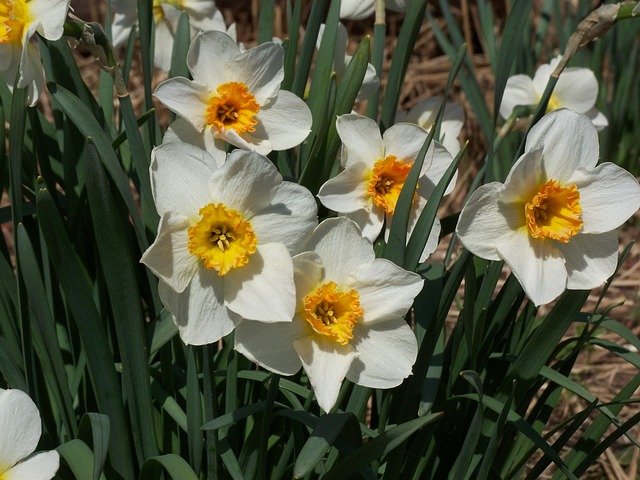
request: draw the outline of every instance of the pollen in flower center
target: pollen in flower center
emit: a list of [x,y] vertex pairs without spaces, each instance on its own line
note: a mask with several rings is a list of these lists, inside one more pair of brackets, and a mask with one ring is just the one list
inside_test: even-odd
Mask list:
[[391,155],[383,159],[377,161],[374,165],[371,175],[368,187],[367,192],[372,199],[375,205],[384,209],[386,213],[393,214],[401,191],[405,181],[413,165],[397,160],[395,156]]
[[576,185],[563,186],[555,180],[550,180],[540,186],[538,191],[525,206],[526,225],[530,235],[534,238],[546,238],[560,241],[566,243],[579,232],[583,224],[581,217],[580,195]]
[[25,26],[30,22],[30,17],[28,5],[25,0],[4,0],[0,2],[0,44],[2,44],[21,40]]
[[209,204],[199,210],[201,216],[200,220],[188,228],[188,249],[191,254],[201,259],[207,269],[217,269],[219,276],[226,275],[231,269],[247,265],[250,256],[256,252],[257,238],[251,227],[250,223],[243,219],[242,214],[235,210],[226,208],[223,204]]
[[335,282],[331,281],[320,286],[304,298],[304,318],[317,334],[328,336],[341,345],[346,345],[353,336],[352,331],[356,323],[364,314],[359,302],[359,294],[353,289],[344,292],[338,291]]
[[219,132],[225,129],[233,129],[238,133],[251,132],[255,131],[255,126],[258,122],[256,116],[260,110],[260,106],[255,99],[254,95],[250,93],[248,88],[243,82],[228,82],[217,87],[216,93],[210,98],[208,107],[206,113],[207,124],[216,127]]

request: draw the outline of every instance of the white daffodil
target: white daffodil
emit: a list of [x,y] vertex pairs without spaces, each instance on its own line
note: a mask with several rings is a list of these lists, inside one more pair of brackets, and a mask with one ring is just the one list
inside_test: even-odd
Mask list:
[[235,334],[236,350],[268,370],[285,375],[293,375],[303,367],[308,376],[321,408],[328,413],[334,405],[344,377],[357,384],[373,388],[391,388],[397,386],[410,374],[417,355],[417,341],[411,329],[403,318],[422,288],[423,281],[417,274],[406,271],[386,259],[376,259],[371,242],[362,236],[357,224],[343,217],[326,220],[319,225],[306,243],[307,251],[294,257],[294,272],[296,287],[296,311],[293,322],[267,324],[248,321],[241,323]]
[[42,432],[41,419],[37,406],[26,393],[16,389],[0,389],[0,479],[13,480],[48,480],[53,478],[59,467],[59,454],[55,450],[39,453],[32,455],[36,448]]
[[340,19],[355,20],[361,20],[373,15],[375,10],[375,0],[342,0],[340,6],[340,13],[339,15]]
[[227,161],[220,168],[207,152],[188,144],[168,143],[154,149],[150,171],[154,200],[161,219],[156,240],[143,255],[141,260],[161,279],[160,296],[164,304],[174,317],[182,339],[187,344],[206,344],[214,342],[230,332],[242,317],[262,321],[290,321],[296,304],[291,254],[317,223],[315,201],[308,189],[290,182],[285,182],[269,160],[253,152],[237,150],[229,154]]
[[3,0],[0,4],[0,71],[12,91],[17,74],[19,74],[18,83],[19,88],[27,87],[27,101],[30,106],[35,105],[43,89],[44,83],[44,75],[39,53],[36,47],[29,42],[36,32],[48,40],[57,40],[61,38],[70,0]]
[[[216,6],[213,0],[153,0],[153,10],[155,30],[154,65],[165,72],[170,70],[175,32],[181,15],[184,11],[188,15],[190,28],[191,40],[201,31],[215,30],[228,33],[235,40],[235,23],[227,29],[223,16]],[[137,24],[137,0],[111,0],[112,8],[115,13],[112,25],[112,32],[113,44],[117,47],[125,44],[128,40],[132,27]]]
[[[565,69],[560,75],[548,104],[547,113],[563,107],[587,115],[598,130],[605,128],[608,124],[606,117],[594,107],[598,93],[598,83],[593,71],[587,68],[570,67]],[[543,94],[551,74],[555,69],[562,57],[558,56],[548,64],[543,64],[537,69],[533,79],[523,74],[512,76],[507,81],[500,109],[501,116],[508,119],[516,105],[537,105]]]
[[305,102],[291,92],[280,90],[280,84],[284,77],[284,52],[281,45],[269,42],[243,52],[229,36],[221,32],[209,31],[197,35],[189,50],[187,62],[194,81],[179,77],[168,79],[157,87],[155,96],[172,110],[186,120],[201,137],[208,151],[225,150],[223,141],[247,150],[252,150],[265,155],[274,150],[286,150],[299,144],[308,136],[312,121],[311,113]]
[[[411,168],[428,135],[425,130],[416,125],[408,123],[398,123],[386,130],[382,136],[376,123],[369,118],[355,114],[349,114],[338,117],[336,125],[343,144],[341,158],[342,172],[325,183],[320,189],[318,197],[325,206],[354,220],[361,228],[365,237],[374,241],[386,224],[385,238],[388,238],[389,230],[399,195]],[[410,235],[431,193],[452,161],[452,157],[441,144],[433,141],[424,160],[413,202],[408,231]],[[436,248],[440,231],[440,222],[436,219],[420,260],[424,261]],[[455,184],[455,177],[448,187],[446,193],[451,193]]]
[[[446,103],[442,119],[440,130],[440,141],[453,157],[462,149],[458,138],[464,124],[464,110],[461,105],[453,103]],[[407,113],[399,112],[396,118],[396,122],[404,122],[415,123],[429,132],[435,123],[437,115],[443,100],[434,97],[423,100],[410,109]]]
[[[346,54],[348,43],[348,35],[346,29],[342,23],[338,23],[335,47],[333,66],[338,82],[339,82],[353,57]],[[368,62],[366,73],[356,99],[356,101],[361,101],[369,97],[375,93],[379,86],[379,80],[376,74],[375,66]],[[316,45],[319,49],[325,29],[325,24],[321,24]]]
[[505,260],[529,297],[537,305],[550,302],[567,289],[591,289],[599,286],[613,273],[616,266],[618,240],[615,230],[640,208],[640,185],[630,173],[611,163],[604,163],[596,167],[599,151],[597,133],[587,116],[564,109],[548,113],[529,132],[524,153],[514,165],[504,184],[495,181],[478,188],[468,200],[460,215],[457,232],[462,244],[474,254],[489,260]]

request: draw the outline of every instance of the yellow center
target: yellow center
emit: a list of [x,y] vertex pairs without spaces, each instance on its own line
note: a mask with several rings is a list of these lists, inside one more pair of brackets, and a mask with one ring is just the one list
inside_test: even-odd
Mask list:
[[552,94],[549,99],[546,111],[546,113],[548,113],[554,110],[556,110],[562,107],[555,94]]
[[183,0],[153,0],[153,11],[155,23],[159,23],[165,19],[164,11],[161,5],[169,5],[175,8],[180,10],[184,10]]
[[391,155],[383,159],[377,161],[374,165],[368,187],[367,192],[372,198],[375,205],[384,209],[386,213],[393,214],[401,191],[405,181],[413,165],[397,160],[395,156]]
[[247,265],[250,256],[256,252],[257,238],[249,222],[245,221],[240,213],[234,210],[226,208],[223,204],[209,204],[199,210],[201,219],[188,229],[188,249],[191,254],[202,259],[206,268],[217,270],[219,276],[226,275],[231,269]]
[[0,0],[0,44],[2,44],[21,40],[25,28],[30,22],[30,14],[28,5],[26,0]]
[[533,238],[546,238],[560,241],[566,243],[579,232],[583,224],[581,217],[580,195],[575,185],[563,186],[555,180],[550,180],[540,186],[538,191],[525,206],[526,227]]
[[358,319],[363,316],[364,312],[359,303],[359,295],[354,289],[344,292],[336,291],[336,284],[331,281],[320,286],[304,298],[304,318],[317,334],[328,336],[341,345],[346,345],[353,336],[352,331]]
[[217,87],[216,94],[210,98],[208,107],[206,113],[207,124],[215,126],[219,132],[225,129],[233,129],[238,133],[251,132],[255,131],[255,126],[258,122],[256,116],[261,108],[256,101],[254,95],[250,93],[247,86],[241,82],[228,82]]

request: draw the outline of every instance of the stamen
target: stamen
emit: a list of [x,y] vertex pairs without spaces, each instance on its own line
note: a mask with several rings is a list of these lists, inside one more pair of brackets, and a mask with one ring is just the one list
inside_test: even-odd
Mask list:
[[535,196],[525,206],[525,213],[527,229],[533,238],[546,238],[560,241],[566,243],[579,232],[583,224],[581,217],[580,195],[576,185],[563,186],[555,180],[550,180],[541,186]]
[[384,209],[387,213],[392,214],[394,213],[397,201],[405,181],[413,165],[397,160],[395,156],[391,155],[385,158],[376,162],[372,172],[368,187],[368,193],[372,198],[375,205]]
[[217,87],[216,94],[210,98],[206,114],[207,124],[215,126],[219,132],[225,129],[232,129],[238,133],[251,132],[255,131],[255,126],[258,122],[256,116],[261,108],[244,83],[238,82],[228,82]]

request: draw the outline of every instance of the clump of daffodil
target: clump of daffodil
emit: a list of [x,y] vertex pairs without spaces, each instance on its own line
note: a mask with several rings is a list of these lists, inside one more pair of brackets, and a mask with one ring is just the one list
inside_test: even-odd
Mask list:
[[372,243],[362,236],[359,227],[349,219],[342,217],[323,221],[316,229],[306,243],[305,251],[293,258],[296,289],[296,311],[293,322],[265,323],[246,321],[240,324],[235,334],[236,350],[268,370],[285,375],[294,375],[302,366],[307,374],[321,408],[328,413],[335,404],[341,384],[345,377],[355,383],[366,387],[386,389],[397,386],[410,374],[417,355],[417,342],[414,334],[404,318],[422,287],[423,281],[419,275],[404,270],[386,259],[376,259]]
[[[153,0],[152,7],[155,29],[154,66],[165,71],[170,71],[175,32],[181,13],[186,13],[189,20],[191,40],[201,31],[215,30],[228,33],[235,41],[235,23],[227,29],[223,16],[213,0],[206,1],[198,0]],[[125,44],[128,40],[132,28],[138,22],[137,5],[136,0],[111,0],[112,9],[115,13],[112,25],[113,44],[117,47]]]
[[33,454],[37,446],[42,432],[41,419],[37,406],[26,393],[16,389],[0,389],[0,480],[48,480],[54,477],[59,467],[59,454],[55,450]]
[[19,88],[27,88],[27,101],[30,106],[35,105],[44,87],[44,74],[38,50],[30,41],[34,34],[38,33],[47,40],[58,40],[62,36],[70,0],[3,0],[0,4],[0,71],[12,91],[17,75]]
[[[339,117],[336,124],[338,133],[342,141],[341,164],[344,170],[321,187],[318,196],[323,205],[354,220],[360,227],[365,237],[375,241],[385,225],[385,239],[388,235],[397,201],[405,181],[428,135],[426,131],[415,124],[399,123],[392,126],[381,135],[377,124],[369,118],[356,114],[348,114]],[[442,145],[433,141],[424,160],[413,200],[408,230],[410,235],[431,193],[452,161],[452,157]],[[440,231],[440,222],[436,218],[420,261],[424,261],[436,248]],[[445,192],[450,193],[455,185],[455,177]]]
[[[608,124],[606,117],[594,107],[598,93],[598,83],[593,71],[587,68],[570,67],[563,70],[558,79],[548,104],[547,113],[563,107],[588,116],[598,130],[605,128]],[[551,75],[560,61],[561,57],[557,55],[550,63],[541,65],[536,71],[533,79],[526,75],[520,74],[508,78],[500,109],[501,116],[508,119],[516,105],[538,105]]]
[[284,181],[271,162],[260,154],[239,150],[232,152],[225,163],[219,167],[206,151],[184,143],[168,143],[154,149],[150,171],[154,200],[161,218],[156,240],[143,255],[141,260],[160,278],[160,296],[165,306],[173,315],[183,341],[188,344],[209,344],[231,332],[242,318],[263,321],[291,321],[295,306],[295,293],[291,255],[316,224],[316,205],[311,193],[302,186]]
[[505,260],[530,299],[537,305],[551,302],[566,289],[590,289],[600,286],[614,272],[617,261],[618,238],[615,230],[640,208],[640,185],[630,173],[611,163],[597,164],[599,152],[597,132],[587,116],[564,109],[548,113],[530,131],[526,140],[525,153],[518,159],[504,183],[493,182],[480,187],[469,198],[460,215],[457,232],[462,244],[474,254],[489,260]]
[[155,96],[188,123],[186,132],[181,129],[182,140],[191,143],[200,142],[212,155],[219,157],[226,149],[224,142],[265,155],[274,150],[286,150],[299,144],[307,137],[311,127],[311,113],[305,102],[291,92],[280,90],[280,84],[284,77],[284,52],[281,45],[271,42],[264,43],[254,48],[244,51],[226,34],[214,31],[200,33],[194,40],[189,50],[187,61],[193,80],[180,77],[168,79],[157,87]]

